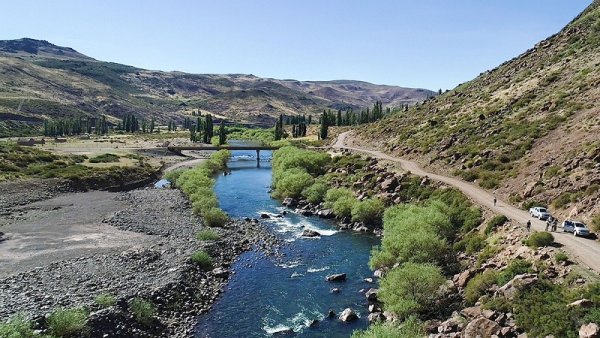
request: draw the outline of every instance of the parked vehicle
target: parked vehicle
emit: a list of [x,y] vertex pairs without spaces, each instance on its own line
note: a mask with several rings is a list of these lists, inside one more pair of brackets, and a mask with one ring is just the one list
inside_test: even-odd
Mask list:
[[586,237],[590,235],[590,231],[588,227],[582,222],[569,219],[568,219],[563,222],[563,231],[566,232],[570,232],[574,234],[574,236],[579,236]]
[[549,216],[550,218],[550,214],[546,208],[542,207],[533,207],[529,209],[529,212],[531,216],[537,218],[541,220],[546,220]]

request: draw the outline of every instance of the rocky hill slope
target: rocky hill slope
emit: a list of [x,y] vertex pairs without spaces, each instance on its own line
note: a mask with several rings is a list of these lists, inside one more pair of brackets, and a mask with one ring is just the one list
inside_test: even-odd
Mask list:
[[94,116],[105,114],[115,123],[125,114],[133,113],[146,118],[154,117],[163,122],[182,119],[196,109],[242,122],[261,122],[271,124],[279,114],[318,114],[324,109],[359,109],[371,106],[377,100],[382,100],[384,105],[392,107],[421,101],[434,94],[430,91],[389,86],[380,86],[358,81],[308,82],[266,79],[250,75],[235,74],[217,75],[154,71],[113,63],[98,61],[77,52],[71,48],[56,46],[48,42],[30,39],[0,41],[0,136],[25,123],[39,123],[45,119],[78,114]]
[[600,1],[594,1],[588,8],[561,31],[536,45],[521,55],[442,95],[359,130],[359,135],[373,145],[398,155],[416,159],[440,171],[447,171],[494,191],[502,197],[526,207],[537,202],[550,205],[555,212],[564,217],[570,214],[591,221],[592,216],[600,213],[600,113]]

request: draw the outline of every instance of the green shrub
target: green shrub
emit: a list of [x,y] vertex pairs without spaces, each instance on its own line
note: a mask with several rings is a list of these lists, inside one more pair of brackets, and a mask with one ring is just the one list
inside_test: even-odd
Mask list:
[[461,241],[454,243],[453,248],[456,251],[463,251],[469,255],[474,254],[484,249],[487,245],[486,238],[482,235],[478,233],[468,233]]
[[376,198],[372,199],[367,199],[360,201],[355,202],[351,210],[352,220],[354,222],[361,222],[365,224],[376,224],[380,223],[382,218],[385,207],[382,201]]
[[355,197],[342,197],[337,200],[333,205],[333,213],[339,217],[350,217],[352,213],[352,210],[354,206],[358,201]]
[[565,252],[561,251],[558,251],[554,256],[555,262],[558,263],[565,262],[569,260],[568,256]]
[[210,210],[214,209],[218,209],[219,204],[217,198],[213,195],[205,195],[193,194],[190,199],[192,200],[192,210],[196,215],[205,216],[206,218],[206,213]]
[[503,225],[507,222],[508,222],[508,218],[506,216],[502,215],[497,215],[491,219],[487,224],[486,226],[485,233],[489,235],[490,234],[497,228]]
[[215,230],[211,229],[203,229],[196,234],[197,239],[201,241],[215,241],[220,239],[220,236]]
[[499,274],[497,278],[497,285],[502,286],[511,280],[516,276],[520,274],[529,273],[533,272],[532,265],[531,263],[523,259],[515,259],[508,265],[506,269],[502,270]]
[[280,179],[280,174],[289,169],[302,169],[311,175],[316,175],[323,174],[327,165],[331,161],[331,157],[326,153],[302,149],[290,146],[286,146],[281,148],[274,152],[272,163],[274,184]]
[[414,316],[409,316],[400,326],[390,323],[379,323],[370,325],[366,331],[355,331],[352,336],[352,338],[409,338],[426,337],[426,332],[423,323]]
[[173,187],[176,185],[177,180],[181,174],[187,170],[188,169],[178,169],[167,172],[164,177],[164,178],[170,182]]
[[205,224],[210,227],[221,227],[225,225],[228,220],[227,214],[222,210],[218,208],[209,208],[203,212],[203,219]]
[[291,168],[279,173],[280,176],[275,184],[274,195],[279,198],[287,198],[285,197],[297,198],[301,197],[303,190],[311,186],[314,181],[311,175],[301,168]]
[[74,308],[72,309],[58,309],[52,312],[47,321],[50,332],[55,336],[62,337],[74,337],[82,335],[87,328],[87,322],[86,324],[88,314],[87,310],[80,308]]
[[157,311],[155,305],[151,301],[140,298],[135,298],[130,302],[129,307],[130,311],[133,315],[136,321],[142,324],[146,325],[150,325],[153,321]]
[[308,202],[315,204],[321,203],[324,199],[328,189],[327,185],[323,182],[319,181],[315,181],[312,185],[303,190],[302,196],[306,198]]
[[558,337],[574,338],[578,337],[578,325],[579,314],[573,309],[568,307],[566,289],[564,286],[555,284],[549,281],[542,280],[530,287],[519,291],[515,297],[513,304],[513,311],[517,325],[525,330],[530,337],[544,337],[551,335]]
[[212,266],[212,258],[209,254],[204,251],[198,251],[194,253],[193,253],[191,257],[191,259],[193,263],[198,265],[204,269],[210,269]]
[[461,170],[454,173],[457,175],[461,177],[464,180],[468,182],[472,182],[478,179],[479,177],[478,173],[474,170]]
[[386,310],[390,311],[398,315],[402,318],[406,318],[411,315],[424,313],[431,310],[432,305],[439,297],[439,289],[446,281],[439,267],[429,264],[424,264],[406,263],[400,267],[391,270],[385,277],[381,279],[380,290],[378,297],[385,305]]
[[32,323],[23,315],[17,315],[12,317],[11,317],[6,321],[0,324],[0,337],[11,338],[32,338],[37,336],[32,328]]
[[535,232],[532,234],[524,241],[526,245],[527,245],[533,248],[542,247],[551,245],[554,241],[554,238],[552,234],[548,232]]
[[116,299],[114,295],[106,293],[102,293],[95,298],[95,302],[102,308],[106,308],[112,306],[116,304]]
[[569,192],[562,192],[553,202],[553,206],[558,209],[563,209],[567,207],[569,203],[573,202],[573,194]]
[[476,303],[479,298],[484,295],[489,288],[493,285],[497,283],[498,273],[495,271],[488,270],[486,272],[478,274],[471,279],[467,284],[465,288],[465,297],[466,301],[470,304]]
[[340,199],[343,198],[354,198],[354,194],[351,189],[345,188],[334,188],[328,190],[324,199],[325,205],[326,208],[331,209],[333,208],[335,202]]
[[406,262],[421,263],[442,263],[446,259],[449,247],[445,239],[441,238],[438,234],[439,229],[445,229],[450,223],[447,215],[434,206],[399,205],[387,209],[384,214],[384,234],[380,248],[375,248],[371,255],[370,265],[372,268],[391,267],[397,263],[402,264]]
[[94,163],[108,163],[119,162],[119,156],[114,154],[106,153],[108,154],[104,154],[93,157],[89,159],[89,162]]

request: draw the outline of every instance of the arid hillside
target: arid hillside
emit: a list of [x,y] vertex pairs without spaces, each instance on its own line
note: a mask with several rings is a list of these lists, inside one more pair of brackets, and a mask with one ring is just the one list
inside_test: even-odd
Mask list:
[[359,136],[371,144],[394,154],[415,159],[442,172],[447,171],[495,192],[500,196],[525,207],[537,202],[548,205],[562,217],[580,212],[579,217],[591,222],[592,215],[600,214],[600,136],[600,5],[595,0],[588,8],[561,31],[536,45],[521,55],[481,74],[475,79],[403,112],[399,112],[383,120],[360,129]]
[[319,114],[324,109],[359,109],[370,107],[377,100],[381,100],[385,106],[396,107],[422,101],[436,93],[428,90],[376,85],[357,81],[303,82],[288,80],[263,79],[252,75],[235,74],[217,75],[154,71],[113,63],[98,61],[67,47],[56,46],[48,42],[30,39],[0,41],[0,136],[19,133],[29,124],[40,124],[44,119],[79,114],[91,116],[108,115],[109,121],[118,122],[123,115],[132,113],[145,118],[155,117],[158,121],[181,120],[193,110],[200,110],[240,122],[272,124],[278,115]]

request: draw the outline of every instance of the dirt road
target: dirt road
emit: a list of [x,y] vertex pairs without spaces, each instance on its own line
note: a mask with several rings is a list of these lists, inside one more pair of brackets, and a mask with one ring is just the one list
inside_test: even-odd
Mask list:
[[[494,196],[486,191],[470,183],[454,178],[440,175],[428,172],[421,168],[417,163],[388,155],[382,152],[363,148],[352,147],[346,145],[347,138],[351,136],[351,132],[344,132],[338,136],[333,148],[346,149],[366,153],[376,158],[395,162],[400,164],[402,168],[418,176],[426,176],[430,178],[447,184],[457,188],[471,198],[474,202],[499,214],[502,214],[511,219],[525,226],[527,220],[532,220],[532,230],[540,231],[544,231],[545,227],[545,222],[532,218],[527,211],[522,210],[503,201],[498,200],[495,206],[493,202]],[[569,233],[563,233],[560,227],[558,232],[553,233],[555,241],[563,245],[565,250],[570,253],[571,258],[577,260],[597,272],[600,272],[600,244],[590,239],[575,237]]]

